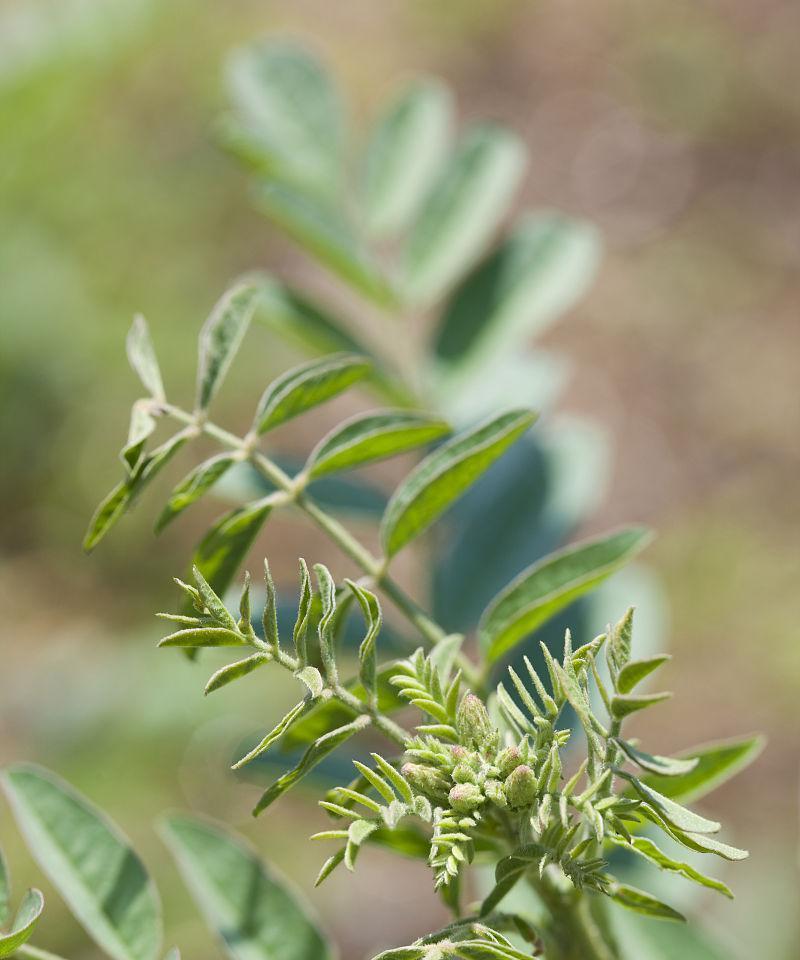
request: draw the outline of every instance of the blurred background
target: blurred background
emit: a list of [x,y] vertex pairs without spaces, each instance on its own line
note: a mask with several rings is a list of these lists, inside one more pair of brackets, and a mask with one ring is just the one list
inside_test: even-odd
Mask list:
[[[466,0],[458,4],[388,1],[199,4],[140,0],[0,0],[0,489],[4,511],[0,535],[0,761],[28,758],[51,766],[104,807],[130,833],[160,882],[171,936],[193,958],[217,957],[151,828],[154,817],[170,806],[192,807],[233,822],[306,890],[315,876],[320,850],[290,841],[314,819],[312,799],[286,801],[268,820],[249,820],[253,788],[234,781],[217,746],[263,725],[290,693],[253,684],[234,697],[202,699],[207,670],[153,649],[160,631],[151,614],[174,603],[170,583],[219,505],[202,503],[155,542],[148,519],[161,500],[148,493],[136,514],[87,560],[79,544],[93,506],[120,475],[114,451],[125,437],[129,405],[139,389],[124,359],[124,337],[135,311],[149,318],[170,395],[191,397],[198,326],[233,275],[257,266],[325,290],[317,272],[251,207],[245,174],[214,143],[213,126],[223,104],[221,68],[229,48],[264,35],[290,32],[321,54],[347,95],[356,130],[398,81],[418,71],[442,76],[455,90],[460,119],[495,118],[520,132],[533,158],[519,204],[555,208],[598,224],[606,247],[599,277],[587,297],[542,340],[570,359],[571,379],[558,409],[594,419],[612,439],[611,482],[586,534],[629,520],[650,523],[660,534],[646,559],[662,579],[671,611],[669,685],[677,695],[646,727],[661,752],[724,736],[764,731],[770,744],[758,762],[709,801],[732,843],[751,848],[752,858],[724,875],[738,895],[736,904],[699,901],[705,927],[724,945],[722,957],[792,960],[800,937],[797,867],[799,710],[800,454],[800,7],[786,0],[651,4],[606,0]],[[396,864],[371,851],[357,874],[314,896],[349,959],[418,934],[435,922],[423,866]],[[260,389],[298,355],[262,328],[228,384],[219,417],[243,429]],[[280,577],[292,579],[297,553],[345,566],[314,531],[282,518],[263,537]],[[53,896],[42,943],[75,958],[95,956],[81,932]],[[37,876],[3,810],[0,835],[21,886]],[[389,894],[373,883],[376,870],[397,877]],[[393,467],[375,474],[388,491],[399,475]],[[287,440],[304,451],[321,430]]]

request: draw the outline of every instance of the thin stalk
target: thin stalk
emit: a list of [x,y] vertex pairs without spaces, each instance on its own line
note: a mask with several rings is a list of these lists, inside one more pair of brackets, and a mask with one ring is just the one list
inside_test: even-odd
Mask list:
[[539,879],[528,874],[528,878],[549,913],[547,928],[544,933],[547,960],[619,960],[619,951],[601,924],[592,914],[589,896],[577,894],[575,890],[560,890],[545,876]]
[[[266,479],[277,487],[294,505],[327,534],[329,538],[369,576],[401,613],[420,633],[430,645],[434,646],[447,636],[447,632],[426,614],[423,610],[386,571],[384,562],[375,556],[334,517],[322,508],[303,488],[303,483],[290,476],[269,458],[254,448],[257,438],[252,434],[242,438],[201,417],[189,413],[171,404],[165,403],[159,406],[163,412],[186,425],[194,426],[226,447],[240,452],[242,459],[250,462]],[[481,680],[475,667],[463,654],[459,654],[458,663],[468,683],[480,690]]]

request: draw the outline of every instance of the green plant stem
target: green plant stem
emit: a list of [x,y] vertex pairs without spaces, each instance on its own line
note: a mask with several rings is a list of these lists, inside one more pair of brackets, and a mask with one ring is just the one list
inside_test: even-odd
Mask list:
[[546,929],[544,933],[547,960],[620,960],[619,951],[604,923],[599,922],[592,912],[592,903],[588,895],[582,895],[573,889],[560,889],[546,876],[540,879],[529,876],[529,880],[545,906],[549,915]]
[[[427,615],[424,611],[387,572],[385,562],[376,557],[335,518],[316,503],[303,487],[304,480],[291,477],[269,458],[255,448],[257,437],[253,435],[242,438],[195,414],[191,414],[171,404],[164,403],[159,405],[162,411],[173,418],[204,433],[229,448],[240,452],[243,460],[249,461],[265,478],[287,496],[292,503],[330,537],[332,541],[362,569],[393,603],[408,621],[413,624],[429,644],[434,646],[447,636],[447,632]],[[476,667],[460,652],[457,660],[467,683],[480,692],[483,684]]]
[[45,950],[33,946],[28,943],[17,948],[12,957],[28,958],[28,960],[65,960],[61,956]]
[[[327,695],[337,700],[357,714],[367,716],[371,719],[373,725],[389,739],[404,748],[411,735],[402,727],[384,714],[375,706],[364,702],[358,698],[337,681],[333,681],[329,679],[326,685]],[[301,665],[297,659],[279,648],[275,648],[259,641],[258,646],[268,652],[274,661],[293,673],[300,669]]]

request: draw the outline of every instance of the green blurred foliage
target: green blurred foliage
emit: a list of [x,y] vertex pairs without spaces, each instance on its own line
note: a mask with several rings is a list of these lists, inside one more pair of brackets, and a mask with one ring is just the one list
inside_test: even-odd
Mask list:
[[[78,554],[87,515],[119,470],[108,457],[109,436],[122,438],[136,382],[124,363],[123,338],[135,310],[149,317],[171,389],[190,395],[198,325],[231,276],[258,265],[301,278],[306,267],[252,210],[241,171],[214,146],[213,124],[221,103],[220,65],[228,48],[259,35],[290,30],[322,50],[364,116],[401,75],[420,70],[442,75],[455,87],[462,117],[491,116],[521,129],[534,157],[525,202],[558,207],[599,223],[610,253],[592,298],[547,338],[570,357],[576,373],[565,406],[600,420],[615,435],[619,461],[597,530],[621,520],[646,520],[662,532],[651,557],[666,579],[673,606],[675,662],[667,679],[681,703],[691,702],[694,682],[680,669],[683,649],[707,663],[703,714],[673,710],[671,727],[648,731],[668,750],[685,745],[701,725],[710,737],[747,729],[766,730],[772,744],[756,768],[719,794],[720,811],[754,855],[737,873],[739,906],[698,904],[730,956],[788,960],[797,952],[795,834],[797,721],[800,667],[796,650],[798,497],[800,240],[796,39],[800,15],[788,0],[700,7],[685,0],[647,8],[626,0],[447,4],[300,1],[294,5],[5,0],[0,7],[0,475],[4,514],[0,529],[3,671],[0,677],[0,755],[51,764],[124,824],[157,874],[186,956],[214,956],[150,826],[155,815],[169,805],[194,806],[246,827],[250,793],[224,773],[230,755],[261,720],[262,681],[236,700],[201,701],[195,670],[152,650],[159,630],[148,619],[213,508],[181,522],[156,546],[145,522],[126,524],[91,561]],[[258,845],[307,887],[315,851],[287,841],[307,813],[286,804],[271,826],[249,831]],[[353,956],[418,929],[383,928],[369,941],[348,940],[347,911],[372,889],[365,869],[340,900],[321,903]],[[266,382],[288,359],[275,337],[258,330],[263,347],[240,358],[243,382]],[[45,944],[79,958],[93,955],[53,895]],[[422,929],[434,924],[410,866],[396,881],[402,909]],[[299,534],[279,522],[269,536],[279,549],[278,576],[293,569]],[[21,888],[35,876],[3,818],[0,831]],[[656,956],[712,957],[704,948],[664,942]],[[223,405],[222,414],[246,426],[250,393]],[[302,549],[326,559],[318,539],[302,533]]]

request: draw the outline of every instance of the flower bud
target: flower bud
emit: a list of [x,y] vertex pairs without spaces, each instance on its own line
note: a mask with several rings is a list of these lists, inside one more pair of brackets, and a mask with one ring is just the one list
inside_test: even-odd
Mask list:
[[516,746],[512,746],[506,748],[499,753],[495,761],[495,763],[500,775],[504,780],[515,769],[523,763],[520,749]]
[[456,725],[460,739],[468,745],[479,749],[484,747],[493,734],[493,729],[489,716],[481,699],[472,693],[466,693],[462,699],[457,712]]
[[508,804],[503,788],[503,784],[499,781],[494,779],[487,779],[483,786],[483,790],[488,800],[502,808],[506,808]]
[[406,763],[401,769],[402,774],[416,791],[431,798],[442,800],[447,796],[449,783],[436,768],[422,764]]
[[457,784],[449,791],[449,802],[452,809],[457,812],[464,813],[468,813],[482,805],[485,799],[480,789],[477,785],[470,783],[464,783],[462,784]]
[[457,783],[478,783],[478,777],[476,771],[466,763],[462,762],[456,765],[451,774],[453,780]]
[[535,801],[537,794],[537,779],[529,766],[522,764],[514,769],[507,778],[504,785],[504,792],[509,805],[513,808],[528,806]]

